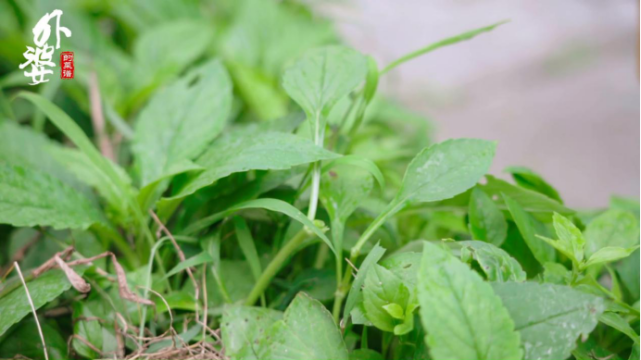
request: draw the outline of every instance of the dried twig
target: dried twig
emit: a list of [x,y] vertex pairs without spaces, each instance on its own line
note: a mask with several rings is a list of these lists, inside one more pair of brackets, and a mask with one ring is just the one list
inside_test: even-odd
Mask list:
[[[186,258],[180,247],[172,234],[152,210],[148,211],[152,217],[159,227],[159,231],[162,230],[170,240],[177,252],[179,258],[181,262],[185,262]],[[191,268],[186,268],[186,271],[191,280],[194,287],[196,305],[195,312],[195,316],[198,321],[199,318],[198,305],[200,290],[198,283],[195,278],[192,272]]]
[[106,133],[105,128],[105,121],[102,109],[101,98],[97,74],[95,71],[91,71],[89,75],[89,95],[91,107],[91,115],[93,126],[99,145],[100,150],[103,155],[110,160],[115,161],[115,155],[114,150],[109,138]]
[[[205,264],[203,264],[202,275],[203,297],[204,302],[203,319],[203,323],[202,342],[204,343],[205,341],[207,325],[207,316],[208,306],[206,279],[206,275],[207,269]],[[204,345],[201,349],[201,355],[204,355],[205,351]]]
[[45,360],[49,360],[48,353],[42,329],[37,316],[36,310],[31,297],[29,291],[18,263],[14,261],[14,266],[17,271],[19,277],[24,287],[26,295],[34,317],[38,329],[42,344],[44,353]]
[[156,306],[153,302],[147,299],[142,298],[131,291],[128,286],[125,273],[123,268],[118,262],[116,256],[112,253],[110,253],[112,260],[113,265],[115,269],[116,273],[119,291],[120,295],[123,299],[142,304],[147,305]]
[[57,255],[55,254],[54,259],[56,263],[63,271],[74,288],[78,291],[82,293],[87,293],[91,290],[91,286],[79,275],[66,263]]

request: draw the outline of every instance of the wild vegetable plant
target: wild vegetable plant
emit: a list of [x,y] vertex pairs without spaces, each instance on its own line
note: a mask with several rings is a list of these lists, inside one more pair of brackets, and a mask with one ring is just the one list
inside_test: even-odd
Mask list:
[[[409,359],[639,359],[639,201],[613,197],[609,208],[583,212],[567,207],[558,192],[536,172],[524,167],[507,167],[512,183],[487,174],[497,149],[494,140],[454,139],[432,144],[429,121],[378,94],[378,84],[391,70],[414,58],[495,29],[499,23],[436,42],[382,66],[371,56],[341,44],[331,26],[298,3],[259,0],[215,1],[214,5],[169,1],[66,5],[65,11],[92,41],[70,38],[79,63],[77,80],[62,83],[58,80],[32,91],[11,72],[2,78],[0,134],[0,241],[2,272],[0,287],[0,357],[44,358]],[[11,38],[22,38],[22,22],[48,9],[37,2],[31,7],[0,7]],[[116,28],[111,35],[96,26],[96,17]],[[12,57],[0,58],[3,68],[17,68]],[[1,51],[16,50],[12,43]]]

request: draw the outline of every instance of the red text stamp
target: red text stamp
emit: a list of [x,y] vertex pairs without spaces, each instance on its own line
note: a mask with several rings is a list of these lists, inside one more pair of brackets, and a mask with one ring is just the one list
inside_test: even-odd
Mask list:
[[60,56],[61,75],[61,79],[74,79],[74,52],[62,52]]

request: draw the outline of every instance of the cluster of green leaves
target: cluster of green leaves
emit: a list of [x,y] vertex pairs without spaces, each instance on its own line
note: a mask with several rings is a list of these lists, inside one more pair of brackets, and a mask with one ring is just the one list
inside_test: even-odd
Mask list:
[[[377,95],[379,78],[410,59],[494,29],[499,23],[439,41],[380,68],[373,58],[340,44],[332,26],[298,3],[262,0],[62,2],[64,25],[74,30],[68,46],[76,54],[78,79],[63,82],[53,79],[33,92],[24,92],[25,79],[17,68],[30,26],[52,7],[49,2],[12,0],[0,4],[0,73],[0,207],[0,264],[21,263],[50,358],[108,358],[137,351],[141,336],[156,336],[175,329],[180,340],[164,339],[144,349],[149,353],[202,340],[214,344],[229,359],[639,359],[639,201],[614,197],[608,209],[586,212],[569,209],[553,186],[527,167],[509,167],[513,183],[487,175],[497,144],[481,139],[454,139],[431,145],[429,122]],[[14,272],[4,274],[0,287],[0,357],[42,357],[42,348],[26,294]],[[121,269],[102,258],[74,269],[93,289],[80,299],[63,271],[54,269],[35,277],[31,271],[72,244],[76,261],[112,250],[126,270],[126,281],[136,296],[155,302],[155,308],[123,297],[115,280]],[[201,321],[221,330],[222,344],[203,329]],[[98,88],[102,101],[90,104],[87,93]],[[91,116],[96,109],[104,114],[106,125]]]

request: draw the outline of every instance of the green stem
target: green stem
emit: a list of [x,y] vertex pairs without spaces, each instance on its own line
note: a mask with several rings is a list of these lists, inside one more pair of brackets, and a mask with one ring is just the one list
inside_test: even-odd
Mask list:
[[442,47],[455,44],[461,41],[468,40],[479,34],[490,31],[498,26],[507,22],[506,20],[498,23],[482,28],[466,32],[434,43],[410,53],[392,62],[379,72],[379,77],[401,64]]
[[319,244],[319,246],[314,264],[314,268],[317,269],[322,269],[329,254],[329,247],[323,242]]
[[273,278],[283,266],[288,259],[300,246],[308,237],[307,231],[303,228],[287,243],[280,250],[265,269],[259,278],[245,301],[245,305],[250,306],[255,303],[268,286]]
[[[335,299],[332,312],[335,322],[338,324],[343,301],[347,295],[351,284],[351,277],[352,273],[350,269],[346,268],[344,275],[341,281],[339,281],[335,295]],[[352,256],[350,260],[353,264],[354,257]]]
[[[310,201],[308,209],[308,218],[313,221],[316,215],[318,201],[320,188],[321,166],[320,160],[313,164],[312,181],[312,185],[310,197]],[[314,138],[315,145],[322,148],[324,140],[324,128],[321,123],[321,114],[317,112],[315,121]]]
[[352,262],[357,259],[360,254],[360,250],[367,241],[375,232],[380,226],[382,226],[387,219],[388,218],[396,213],[405,206],[405,201],[393,201],[370,225],[363,233],[355,245],[351,248],[351,258],[350,256]]

